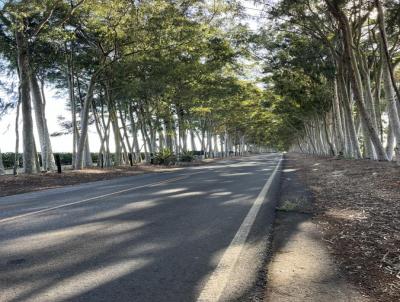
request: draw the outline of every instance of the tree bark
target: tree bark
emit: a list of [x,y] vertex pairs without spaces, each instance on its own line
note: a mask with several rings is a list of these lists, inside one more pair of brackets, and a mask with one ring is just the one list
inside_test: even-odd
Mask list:
[[96,74],[93,74],[91,77],[88,88],[84,103],[81,120],[81,131],[78,144],[77,152],[76,156],[75,169],[81,170],[83,166],[84,152],[88,134],[89,111],[93,97],[93,92],[96,79]]
[[23,123],[23,146],[24,144],[23,153],[23,158],[24,172],[28,174],[35,173],[37,170],[35,156],[35,144],[33,130],[33,124],[31,103],[30,94],[30,81],[29,77],[30,71],[30,66],[28,50],[28,42],[24,32],[17,30],[15,35],[16,39],[17,55],[19,72],[20,86],[20,91],[21,107]]
[[47,122],[45,116],[45,104],[42,93],[39,86],[37,78],[33,70],[31,70],[30,79],[30,84],[32,101],[35,115],[36,124],[39,136],[39,140],[41,149],[42,163],[44,171],[55,171],[56,167],[51,145],[50,137],[48,129]]
[[388,160],[386,153],[381,143],[377,132],[365,106],[363,91],[363,86],[357,61],[353,50],[354,46],[353,41],[352,31],[347,17],[339,7],[337,3],[333,3],[328,0],[326,0],[329,9],[333,15],[338,21],[344,37],[344,44],[346,53],[350,60],[349,68],[352,79],[352,85],[355,98],[365,129],[368,133],[373,144],[379,160]]

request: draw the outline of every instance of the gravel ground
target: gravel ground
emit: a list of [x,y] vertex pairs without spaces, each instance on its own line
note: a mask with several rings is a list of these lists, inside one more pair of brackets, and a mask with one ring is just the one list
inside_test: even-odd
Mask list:
[[334,158],[324,158],[290,153],[285,156],[297,174],[308,186],[314,197],[314,218],[323,234],[323,238],[339,266],[353,284],[361,287],[364,292],[378,301],[400,301],[400,168],[393,163],[369,161],[365,160],[338,160]]

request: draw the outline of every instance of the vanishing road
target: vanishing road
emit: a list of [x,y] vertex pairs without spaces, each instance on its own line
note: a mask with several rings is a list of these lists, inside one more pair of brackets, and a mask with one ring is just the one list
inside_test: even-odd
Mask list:
[[184,168],[174,172],[154,173],[128,177],[0,198],[0,301],[14,302],[27,301],[100,301],[137,302],[244,301],[256,294],[255,285],[259,283],[267,248],[267,240],[273,219],[279,177],[280,153],[262,155],[226,160],[203,166]]

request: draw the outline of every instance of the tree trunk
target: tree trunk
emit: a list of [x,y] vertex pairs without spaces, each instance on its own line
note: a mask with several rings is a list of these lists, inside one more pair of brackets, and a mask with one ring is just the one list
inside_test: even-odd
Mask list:
[[90,150],[89,142],[89,138],[88,136],[85,143],[84,156],[84,167],[91,167],[93,166],[93,162]]
[[[67,57],[67,64],[68,68],[67,75],[68,84],[69,98],[71,110],[72,132],[73,137],[72,150],[72,166],[75,167],[76,152],[77,144],[77,133],[78,133],[76,117],[76,103],[74,89],[74,73],[72,55],[73,57],[73,51],[71,48],[71,52],[70,57]],[[66,44],[65,46],[66,52],[68,52]]]
[[400,93],[398,88],[397,88],[392,64],[388,47],[387,35],[386,34],[384,15],[383,8],[379,0],[375,0],[375,4],[377,8],[378,12],[378,21],[381,37],[383,52],[383,54],[382,59],[385,60],[388,67],[388,70],[393,88],[397,97],[397,105],[399,105],[400,103]]
[[191,149],[191,151],[195,151],[196,150],[195,137],[194,131],[191,128],[190,133]]
[[30,84],[32,101],[35,114],[35,118],[38,132],[41,151],[43,170],[46,171],[55,171],[56,167],[52,150],[51,144],[50,137],[45,116],[45,101],[42,96],[43,96],[38,83],[37,78],[32,69],[31,71],[30,78]]
[[16,135],[15,146],[14,158],[13,169],[13,174],[15,177],[18,173],[19,163],[19,136],[20,138],[19,131],[19,120],[20,112],[21,98],[20,100],[21,95],[19,91],[19,96],[17,105],[17,109],[15,123],[15,137]]
[[396,152],[396,162],[400,165],[400,159],[398,155],[398,150],[400,150],[400,121],[396,103],[396,97],[394,89],[390,78],[389,67],[387,63],[383,63],[383,78],[385,97],[387,104],[388,114],[390,123],[389,124],[391,128],[393,134],[396,140],[396,144],[395,148]]
[[344,44],[346,53],[350,60],[349,70],[352,78],[352,85],[355,98],[365,129],[368,133],[373,144],[379,160],[388,160],[386,153],[381,143],[377,132],[365,106],[363,91],[363,87],[360,72],[354,52],[354,50],[352,31],[347,17],[338,6],[338,3],[333,3],[328,0],[326,0],[329,9],[338,21],[344,37]]
[[130,105],[129,108],[130,119],[131,125],[131,130],[133,138],[133,145],[135,149],[135,161],[138,162],[136,163],[141,162],[141,154],[138,142],[138,131],[137,127],[135,123],[134,115],[134,111],[132,105]]
[[83,110],[81,119],[81,131],[78,144],[77,152],[76,156],[75,169],[81,170],[83,166],[84,152],[88,134],[89,111],[93,97],[93,92],[96,78],[96,74],[93,74],[91,77],[88,88],[84,103]]
[[344,149],[345,141],[344,137],[342,119],[339,101],[338,90],[338,82],[336,78],[334,80],[334,87],[333,108],[333,116],[335,125],[337,141],[338,144],[337,149],[337,153],[340,154],[344,154]]
[[23,158],[24,172],[28,174],[35,173],[37,170],[35,156],[35,144],[33,130],[33,124],[31,103],[30,94],[30,81],[29,77],[30,71],[30,66],[28,50],[28,42],[24,32],[17,30],[16,33],[16,42],[18,61],[20,88],[20,95],[23,124]]
[[389,121],[388,132],[387,141],[386,150],[389,161],[393,159],[393,154],[395,142],[395,137],[392,128],[391,124]]

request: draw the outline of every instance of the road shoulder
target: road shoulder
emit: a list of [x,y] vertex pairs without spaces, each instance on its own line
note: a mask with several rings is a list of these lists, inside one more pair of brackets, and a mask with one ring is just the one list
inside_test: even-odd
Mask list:
[[274,227],[272,245],[272,255],[268,265],[266,297],[266,301],[276,302],[303,301],[351,301],[370,301],[345,279],[328,250],[317,226],[312,219],[312,196],[298,177],[295,170],[291,165],[290,161],[285,160],[282,173],[281,193],[278,205]]

